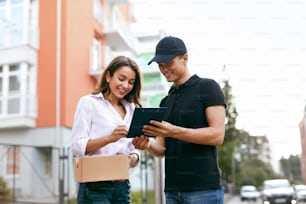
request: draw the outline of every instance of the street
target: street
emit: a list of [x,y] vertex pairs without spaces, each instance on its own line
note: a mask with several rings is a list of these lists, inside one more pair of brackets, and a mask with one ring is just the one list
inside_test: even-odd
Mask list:
[[226,200],[225,204],[259,204],[261,203],[261,199],[258,199],[256,202],[252,201],[240,201],[240,197],[238,196],[235,196],[231,197],[227,202]]

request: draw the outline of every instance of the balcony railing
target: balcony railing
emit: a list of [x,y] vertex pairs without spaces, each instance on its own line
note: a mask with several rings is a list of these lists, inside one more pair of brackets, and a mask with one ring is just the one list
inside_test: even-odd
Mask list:
[[38,27],[34,26],[30,27],[26,26],[21,26],[17,27],[12,25],[6,24],[2,24],[0,27],[0,49],[5,49],[13,47],[18,47],[24,45],[26,45],[34,48],[38,48],[39,38],[39,36]]
[[5,97],[5,96],[0,97],[0,129],[16,128],[20,128],[35,127],[35,125],[37,114],[37,97],[32,95],[25,96],[23,95],[12,95],[14,96],[9,96]]

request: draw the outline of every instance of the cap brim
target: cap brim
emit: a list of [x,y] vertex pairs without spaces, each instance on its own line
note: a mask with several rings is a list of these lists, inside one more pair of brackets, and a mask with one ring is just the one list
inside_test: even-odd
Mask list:
[[170,61],[175,57],[177,56],[175,55],[157,55],[153,57],[148,63],[149,66],[152,62],[157,62],[166,63]]

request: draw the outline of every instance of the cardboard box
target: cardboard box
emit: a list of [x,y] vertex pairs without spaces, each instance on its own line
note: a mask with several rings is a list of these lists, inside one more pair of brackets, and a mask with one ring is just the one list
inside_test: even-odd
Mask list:
[[128,179],[128,169],[129,171],[128,156],[126,155],[118,155],[114,156],[94,156],[74,157],[74,175],[75,181],[79,182],[83,182],[104,181],[115,180]]

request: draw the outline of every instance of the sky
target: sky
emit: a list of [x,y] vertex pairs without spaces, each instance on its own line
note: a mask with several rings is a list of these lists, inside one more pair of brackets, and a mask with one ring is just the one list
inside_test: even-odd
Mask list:
[[188,50],[189,60],[188,66],[191,72],[202,77],[213,78],[220,82],[225,79],[229,79],[235,104],[238,112],[237,127],[246,130],[252,135],[267,136],[271,145],[272,157],[277,160],[283,157],[300,154],[301,150],[298,124],[302,120],[306,103],[306,1],[302,0],[190,0],[156,0],[152,1],[142,0],[131,0],[136,21],[135,32],[140,33],[162,33],[179,37],[184,40]]

